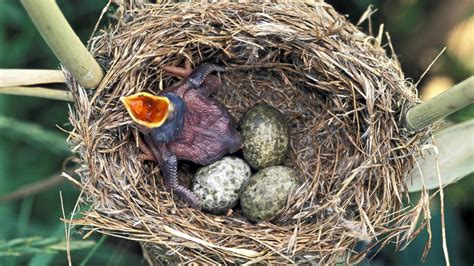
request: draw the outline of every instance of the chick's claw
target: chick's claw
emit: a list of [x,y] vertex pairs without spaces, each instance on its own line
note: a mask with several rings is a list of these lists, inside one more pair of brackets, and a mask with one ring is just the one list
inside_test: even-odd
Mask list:
[[176,156],[169,151],[166,151],[164,155],[164,160],[163,167],[162,171],[165,179],[165,183],[178,197],[182,199],[192,207],[198,209],[199,207],[199,200],[195,194],[185,187],[178,183],[177,172],[177,160]]
[[187,203],[192,207],[198,209],[199,207],[199,200],[195,194],[185,187],[178,183],[177,172],[177,158],[167,147],[165,143],[155,143],[150,136],[145,136],[145,143],[143,143],[150,150],[160,165],[163,174],[165,185],[173,191],[179,198],[183,200]]

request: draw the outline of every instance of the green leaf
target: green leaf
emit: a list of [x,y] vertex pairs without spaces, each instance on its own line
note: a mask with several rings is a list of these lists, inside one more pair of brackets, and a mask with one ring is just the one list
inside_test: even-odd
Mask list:
[[[28,237],[26,238],[20,238],[14,239],[7,241],[0,241],[0,257],[11,256],[19,256],[35,254],[49,254],[67,250],[67,243],[61,239],[55,238]],[[76,241],[71,241],[69,246],[70,250],[78,250],[91,248],[95,245],[95,241],[88,241],[78,240]]]
[[472,104],[454,113],[447,118],[450,120],[456,122],[463,122],[472,119],[474,119],[474,104]]
[[28,237],[26,238],[20,238],[7,241],[2,241],[0,244],[0,250],[9,248],[20,245],[30,245],[36,241],[40,240],[42,238],[38,237]]
[[43,129],[43,128],[35,124],[30,123],[7,117],[0,115],[0,131],[2,135],[10,136],[16,139],[21,139],[33,145],[41,145],[42,147],[55,153],[64,154],[71,153],[66,143],[66,136],[62,135],[59,133]]
[[[70,245],[69,247],[71,251],[74,250],[87,249],[92,247],[95,245],[95,241],[83,240],[78,240],[76,241],[70,241]],[[61,251],[66,251],[67,249],[67,242],[64,241],[47,247],[49,249]]]
[[102,246],[105,241],[107,237],[106,235],[103,235],[98,242],[90,251],[80,264],[80,266],[86,266],[89,261],[98,249]]
[[409,175],[405,179],[409,192],[413,192],[420,191],[424,185],[429,189],[439,188],[438,173],[436,163],[437,156],[440,172],[441,184],[446,185],[454,182],[474,172],[474,120],[467,121],[442,130],[434,134],[434,146],[431,140],[424,146],[423,154],[423,158],[417,158],[417,162],[419,169],[416,165]]

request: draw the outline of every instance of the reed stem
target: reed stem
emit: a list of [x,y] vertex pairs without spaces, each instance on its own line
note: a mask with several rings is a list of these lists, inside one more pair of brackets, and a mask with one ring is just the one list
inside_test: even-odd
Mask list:
[[37,97],[57,100],[68,101],[73,101],[73,97],[70,91],[54,89],[52,89],[41,87],[17,86],[13,87],[0,87],[0,94],[19,95],[24,96]]
[[65,83],[66,81],[63,72],[60,70],[34,69],[0,69],[0,87],[23,86],[43,84],[60,83]]
[[467,79],[457,84],[453,87],[429,100],[411,108],[407,113],[406,118],[406,125],[411,130],[421,129],[461,109],[470,104],[474,103],[474,76],[472,76]]
[[50,48],[62,64],[83,87],[89,88],[93,88],[98,86],[102,79],[104,74],[101,68],[79,39],[65,18],[58,6],[55,0],[20,0],[35,25]]

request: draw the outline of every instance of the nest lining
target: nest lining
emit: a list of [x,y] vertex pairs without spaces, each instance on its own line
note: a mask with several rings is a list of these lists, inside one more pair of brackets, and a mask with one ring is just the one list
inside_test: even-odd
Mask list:
[[[350,255],[352,262],[361,259],[367,251],[351,252],[360,239],[372,239],[374,244],[393,242],[400,244],[410,241],[424,225],[423,221],[416,229],[416,222],[426,207],[426,201],[411,205],[401,204],[408,198],[403,180],[404,175],[413,165],[415,152],[428,131],[410,133],[400,126],[400,117],[404,106],[415,103],[417,99],[414,86],[405,80],[396,57],[389,57],[376,39],[364,34],[326,3],[302,4],[235,4],[231,3],[150,5],[135,4],[120,13],[117,23],[102,31],[91,40],[91,51],[108,73],[97,90],[88,92],[71,79],[70,85],[75,97],[75,108],[69,117],[74,128],[70,142],[84,161],[79,171],[85,194],[82,200],[93,206],[74,222],[88,229],[139,241],[163,250],[163,254],[180,262],[231,262],[264,261],[272,263],[316,261],[328,264]],[[140,162],[134,136],[137,132],[118,98],[141,91],[155,93],[179,81],[161,70],[164,65],[183,65],[185,57],[197,64],[204,61],[223,62],[228,70],[220,76],[224,87],[214,96],[223,103],[237,121],[248,108],[260,102],[266,102],[282,111],[291,129],[291,151],[285,164],[298,172],[305,183],[289,200],[286,208],[270,222],[251,224],[238,211],[227,216],[216,216],[188,208],[164,188],[158,165]],[[192,164],[180,163],[180,183],[188,183],[196,168]]]

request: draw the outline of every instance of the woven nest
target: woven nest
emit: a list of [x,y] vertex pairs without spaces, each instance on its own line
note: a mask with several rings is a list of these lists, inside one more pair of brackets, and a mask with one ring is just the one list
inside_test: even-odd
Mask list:
[[[163,260],[179,262],[232,263],[259,261],[282,263],[311,261],[329,263],[342,260],[359,261],[369,248],[395,242],[398,246],[411,241],[425,225],[427,200],[410,203],[403,178],[414,162],[414,155],[428,131],[412,133],[403,127],[403,109],[418,101],[413,83],[406,81],[395,56],[389,57],[378,39],[363,33],[326,3],[302,4],[282,4],[184,3],[160,5],[131,4],[116,9],[116,23],[97,33],[90,43],[91,51],[106,71],[106,76],[97,90],[85,90],[72,80],[70,81],[76,104],[69,117],[74,128],[70,141],[84,162],[79,171],[84,192],[80,202],[91,204],[91,208],[83,212],[81,218],[72,222],[85,229],[139,241],[146,247],[146,255],[152,264]],[[183,65],[186,57],[196,65],[204,61],[221,62],[228,68],[220,76],[224,86],[215,97],[225,105],[237,122],[247,109],[263,101],[282,111],[291,129],[291,150],[285,165],[297,170],[305,184],[288,200],[287,207],[269,222],[249,223],[238,208],[226,216],[213,215],[189,208],[164,187],[158,164],[139,162],[135,135],[137,131],[119,100],[121,96],[143,91],[155,93],[179,81],[161,70],[164,65]],[[180,163],[180,183],[188,184],[196,169],[191,163]],[[371,240],[366,249],[356,250],[354,246],[362,240]]]

